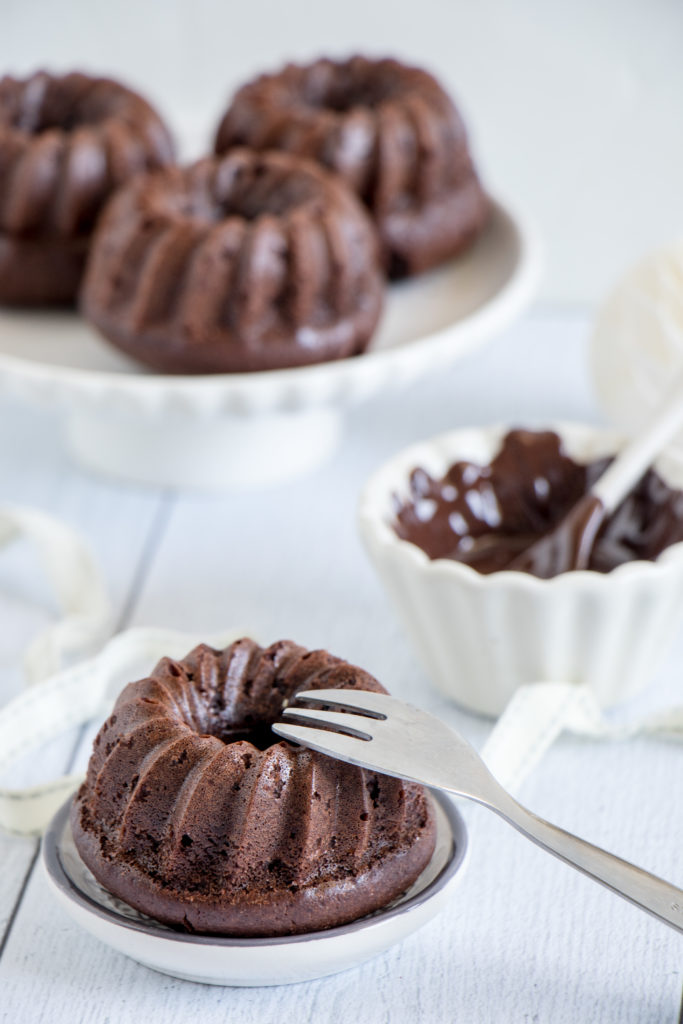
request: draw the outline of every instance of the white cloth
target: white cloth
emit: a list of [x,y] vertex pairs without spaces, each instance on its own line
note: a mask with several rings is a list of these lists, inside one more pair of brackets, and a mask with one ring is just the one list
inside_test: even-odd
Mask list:
[[0,550],[22,536],[33,544],[64,616],[34,640],[27,651],[24,664],[27,682],[32,685],[58,670],[69,656],[82,653],[104,639],[109,628],[110,606],[99,570],[84,540],[66,524],[39,511],[16,505],[2,504],[0,508]]
[[[0,774],[9,769],[16,759],[68,729],[94,719],[103,720],[110,712],[114,698],[125,682],[144,676],[161,656],[182,658],[197,643],[204,642],[222,648],[242,634],[234,630],[210,636],[200,636],[162,629],[136,628],[122,632],[108,642],[96,657],[60,672],[38,686],[32,687],[16,697],[0,711]],[[82,780],[82,775],[74,773],[30,788],[16,789],[0,788],[0,827],[14,835],[38,835],[44,830],[57,809]]]
[[566,730],[578,735],[599,740],[626,740],[638,734],[664,734],[677,739],[683,738],[683,706],[673,706],[656,714],[636,717],[629,721],[616,724],[607,721],[592,691],[588,686],[557,682],[543,682],[520,687],[499,719],[481,752],[490,770],[503,786],[512,792],[518,789],[559,735]]

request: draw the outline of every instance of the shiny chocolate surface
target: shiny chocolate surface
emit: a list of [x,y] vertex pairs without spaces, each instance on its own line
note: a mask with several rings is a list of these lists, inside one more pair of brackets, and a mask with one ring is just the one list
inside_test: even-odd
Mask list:
[[[670,487],[656,472],[650,469],[615,512],[603,520],[586,554],[587,527],[601,511],[588,500],[580,506],[584,513],[563,521],[605,469],[610,460],[604,458],[585,465],[573,461],[564,450],[559,436],[552,431],[538,432],[518,429],[508,432],[491,464],[481,466],[464,460],[453,464],[440,480],[433,479],[422,467],[413,470],[410,477],[410,498],[404,502],[396,497],[394,528],[398,536],[419,546],[432,559],[446,558],[460,561],[485,574],[512,569],[547,578],[581,566],[605,574],[626,561],[655,559],[667,547],[683,539],[683,492]],[[526,557],[533,545],[561,524],[557,534],[558,543],[546,546],[547,558]]]

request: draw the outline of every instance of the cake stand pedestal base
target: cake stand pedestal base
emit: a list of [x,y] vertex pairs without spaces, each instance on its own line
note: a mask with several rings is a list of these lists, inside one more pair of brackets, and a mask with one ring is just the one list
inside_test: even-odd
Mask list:
[[330,457],[338,445],[341,434],[341,413],[333,409],[315,409],[307,411],[249,416],[228,415],[202,420],[181,415],[152,418],[108,413],[105,408],[72,414],[67,419],[66,429],[69,446],[77,461],[90,470],[122,480],[156,486],[210,491],[241,490],[266,487],[283,483],[311,472]]

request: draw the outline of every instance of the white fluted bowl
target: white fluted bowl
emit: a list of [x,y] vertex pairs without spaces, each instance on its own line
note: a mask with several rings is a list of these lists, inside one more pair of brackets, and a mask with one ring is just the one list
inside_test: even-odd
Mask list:
[[[546,581],[521,572],[504,571],[484,576],[466,565],[447,559],[431,560],[419,547],[398,537],[393,528],[393,496],[408,498],[410,472],[420,466],[439,479],[454,462],[464,459],[486,464],[496,455],[509,425],[456,431],[407,448],[381,467],[369,480],[360,500],[359,527],[362,539],[388,593],[433,682],[448,697],[470,710],[490,715],[500,715],[520,684],[548,680],[589,684],[603,708],[615,705],[640,691],[653,677],[683,618],[683,542],[671,546],[654,562],[636,560],[605,574],[589,571],[568,572]],[[562,437],[567,452],[577,461],[588,462],[617,450],[624,439],[617,433],[581,425],[560,423],[548,425]],[[670,484],[683,488],[683,467],[664,456],[655,467]]]

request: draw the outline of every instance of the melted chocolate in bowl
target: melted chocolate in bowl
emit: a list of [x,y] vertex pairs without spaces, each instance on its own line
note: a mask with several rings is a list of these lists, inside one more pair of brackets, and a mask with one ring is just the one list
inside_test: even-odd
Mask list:
[[[452,465],[442,479],[435,480],[422,468],[413,469],[410,478],[410,498],[404,502],[396,497],[394,529],[399,537],[419,546],[432,559],[446,558],[462,562],[485,574],[522,567],[513,564],[518,557],[560,522],[600,476],[611,460],[606,457],[586,465],[574,462],[563,449],[561,439],[556,433],[513,430],[504,437],[501,448],[489,465],[480,466],[463,460]],[[656,559],[666,547],[683,540],[683,491],[671,489],[656,472],[650,469],[613,514],[605,519],[593,545],[587,568],[604,574],[627,561]],[[558,574],[550,571],[534,573],[545,577]]]

